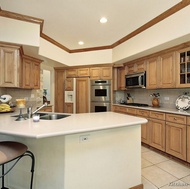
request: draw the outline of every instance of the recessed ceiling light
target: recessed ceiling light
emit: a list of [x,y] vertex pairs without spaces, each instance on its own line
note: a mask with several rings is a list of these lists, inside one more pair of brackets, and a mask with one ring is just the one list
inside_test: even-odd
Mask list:
[[107,22],[107,18],[103,17],[100,19],[101,24],[102,23],[106,23]]
[[83,41],[79,41],[78,44],[80,45],[84,45],[84,42]]

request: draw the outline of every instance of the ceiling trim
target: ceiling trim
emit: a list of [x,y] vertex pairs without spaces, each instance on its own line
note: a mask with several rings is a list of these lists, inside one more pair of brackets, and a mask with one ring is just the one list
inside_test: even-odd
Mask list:
[[128,40],[133,37],[149,28],[163,20],[175,13],[189,5],[190,5],[190,0],[182,0],[181,2],[175,5],[169,9],[153,19],[148,22],[142,26],[132,32],[128,35],[119,40],[111,45],[112,47],[113,48]]
[[95,47],[79,49],[72,49],[74,50],[69,49],[63,45],[53,39],[42,32],[43,31],[43,27],[44,21],[45,20],[37,18],[25,15],[15,13],[3,10],[2,10],[0,6],[0,16],[7,17],[13,19],[15,19],[33,23],[40,24],[40,36],[51,43],[60,48],[64,50],[69,53],[75,53],[84,52],[101,50],[112,49],[123,43],[133,37],[144,31],[149,28],[163,20],[182,9],[189,5],[190,5],[190,0],[182,0],[181,2],[175,5],[158,16],[148,22],[132,32],[121,39],[110,45],[104,46]]
[[23,21],[33,23],[38,24],[40,25],[40,29],[42,32],[43,28],[44,20],[42,19],[37,18],[25,15],[20,14],[7,11],[1,9],[1,6],[0,8],[0,16],[9,18]]

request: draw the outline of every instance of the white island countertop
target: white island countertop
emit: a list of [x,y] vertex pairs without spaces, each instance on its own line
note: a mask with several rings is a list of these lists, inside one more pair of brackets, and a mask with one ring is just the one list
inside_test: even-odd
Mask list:
[[68,117],[62,119],[54,120],[41,120],[38,122],[33,122],[33,118],[21,121],[15,121],[17,117],[12,117],[15,113],[7,114],[0,114],[0,134],[4,134],[8,135],[25,137],[30,138],[42,138],[56,136],[65,135],[84,132],[94,131],[120,127],[127,126],[140,125],[147,122],[147,120],[143,118],[136,117],[112,112],[103,112],[99,113],[90,113],[76,114],[72,114]]

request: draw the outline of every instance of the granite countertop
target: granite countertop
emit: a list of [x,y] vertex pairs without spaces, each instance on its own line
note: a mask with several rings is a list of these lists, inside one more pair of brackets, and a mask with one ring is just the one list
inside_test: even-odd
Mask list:
[[159,107],[155,107],[151,106],[145,107],[132,106],[119,104],[112,104],[115,105],[126,107],[129,107],[139,109],[143,109],[148,110],[161,112],[168,113],[178,114],[183,115],[190,116],[190,110],[185,110],[187,111],[183,110],[179,110],[175,108]]
[[138,118],[133,116],[121,114],[113,112],[102,112],[100,113],[91,113],[75,114],[71,114],[71,116],[62,119],[54,120],[41,120],[38,122],[33,122],[33,118],[21,121],[15,121],[16,117],[11,117],[16,114],[14,113],[0,114],[0,134],[4,134],[8,135],[25,137],[30,138],[42,138],[56,136],[72,134],[77,133],[87,132],[101,130],[115,128],[119,127],[136,125],[145,123],[148,121],[143,118]]

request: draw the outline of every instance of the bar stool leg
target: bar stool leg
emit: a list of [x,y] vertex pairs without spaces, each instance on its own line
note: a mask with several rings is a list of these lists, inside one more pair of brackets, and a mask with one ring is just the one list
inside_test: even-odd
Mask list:
[[31,178],[30,189],[32,189],[33,185],[33,180],[34,170],[35,162],[35,158],[32,152],[30,151],[25,151],[27,152],[23,155],[28,156],[30,156],[32,160],[31,171]]
[[[4,176],[2,178],[2,188],[0,189],[8,189],[10,188],[6,188],[4,185]],[[4,164],[2,166],[2,175],[4,175]]]
[[34,172],[35,162],[35,158],[32,152],[30,151],[26,151],[25,154],[21,155],[17,160],[17,161],[5,175],[4,170],[4,164],[0,165],[2,166],[2,176],[3,174],[2,179],[2,188],[0,189],[10,189],[4,186],[4,178],[7,173],[12,169],[21,158],[25,156],[29,156],[30,157],[32,161],[31,168],[31,176],[30,189],[34,188],[33,187],[33,178]]

